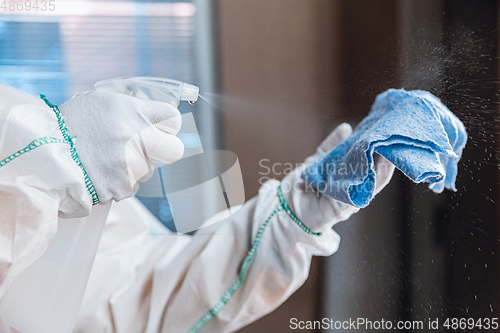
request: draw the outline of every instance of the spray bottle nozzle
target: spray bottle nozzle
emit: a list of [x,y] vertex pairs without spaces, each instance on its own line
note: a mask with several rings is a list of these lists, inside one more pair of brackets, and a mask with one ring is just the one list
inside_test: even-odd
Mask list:
[[182,86],[181,100],[187,101],[191,104],[193,104],[197,101],[199,94],[199,88],[196,86],[187,83],[183,83]]
[[99,91],[109,91],[121,93],[133,96],[141,99],[165,102],[177,107],[181,101],[187,101],[192,104],[197,101],[200,89],[196,86],[176,80],[153,77],[125,77],[123,78],[115,78],[97,82],[94,86]]

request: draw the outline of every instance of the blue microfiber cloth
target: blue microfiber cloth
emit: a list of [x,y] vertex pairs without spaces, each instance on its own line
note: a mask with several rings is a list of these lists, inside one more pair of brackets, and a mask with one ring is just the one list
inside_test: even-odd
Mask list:
[[353,134],[338,146],[320,157],[303,172],[302,178],[325,194],[335,199],[359,208],[366,207],[372,198],[375,187],[375,175],[373,157],[374,152],[382,155],[416,183],[425,182],[429,183],[429,188],[438,194],[446,188],[456,191],[455,182],[457,174],[457,165],[467,140],[467,134],[463,123],[444,106],[438,98],[425,91],[406,91],[402,89],[391,89],[377,96],[370,113],[356,128]]

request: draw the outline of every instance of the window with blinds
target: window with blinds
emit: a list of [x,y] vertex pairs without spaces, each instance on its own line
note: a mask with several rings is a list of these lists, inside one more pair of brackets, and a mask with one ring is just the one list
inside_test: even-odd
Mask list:
[[28,11],[0,11],[0,82],[5,83],[34,94],[44,93],[55,103],[59,104],[77,93],[93,89],[93,85],[96,81],[121,76],[155,76],[173,78],[189,82],[195,82],[194,39],[194,22],[195,6],[189,2],[115,2],[93,1],[55,1],[56,10],[52,12]]
[[[195,45],[195,4],[185,1],[169,2],[117,1],[74,1],[70,0],[60,1],[55,0],[55,11],[0,11],[0,82],[35,95],[43,93],[55,104],[61,104],[75,94],[93,89],[94,83],[105,79],[128,76],[153,76],[176,79],[198,85]],[[166,197],[138,197],[158,219],[171,229],[175,229],[171,209]],[[194,107],[181,102],[180,111],[185,112],[193,111]]]

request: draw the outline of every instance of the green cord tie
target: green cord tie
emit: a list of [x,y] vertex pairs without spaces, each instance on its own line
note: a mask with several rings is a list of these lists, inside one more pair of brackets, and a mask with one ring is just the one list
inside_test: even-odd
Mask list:
[[57,118],[59,127],[65,142],[69,144],[70,154],[72,158],[82,171],[83,173],[87,190],[91,196],[93,205],[97,205],[99,203],[99,199],[95,189],[92,182],[85,169],[78,155],[76,148],[72,139],[66,126],[62,115],[57,105],[52,104],[46,97],[46,96],[40,93],[40,98],[53,110]]
[[230,287],[224,294],[218,302],[213,308],[209,310],[186,332],[188,333],[194,333],[201,329],[205,324],[219,313],[224,307],[241,285],[243,282],[247,271],[254,257],[261,240],[264,232],[272,217],[282,210],[282,207],[277,207],[270,215],[263,224],[260,228],[253,243],[251,248],[244,260],[242,266],[240,270],[239,277]]
[[281,187],[281,185],[279,185],[277,189],[277,194],[282,208],[293,221],[304,231],[309,234],[317,236],[321,236],[322,234],[321,232],[317,233],[318,232],[314,232],[305,225],[295,214],[291,209],[287,203],[284,197]]
[[229,288],[214,307],[206,312],[186,333],[195,333],[199,330],[209,321],[217,315],[225,306],[239,288],[243,282],[247,271],[254,257],[261,240],[264,232],[271,219],[279,212],[283,210],[287,213],[287,215],[307,233],[312,235],[321,236],[321,233],[316,233],[312,231],[300,221],[300,220],[292,211],[286,202],[280,184],[277,188],[277,194],[280,202],[280,206],[273,210],[273,211],[259,229],[251,248],[244,260],[238,278]]
[[43,145],[54,143],[63,143],[67,144],[67,142],[61,139],[54,138],[50,137],[45,137],[34,140],[30,143],[24,148],[18,151],[13,154],[2,160],[0,160],[0,168],[4,166],[8,163],[26,153],[30,151]]

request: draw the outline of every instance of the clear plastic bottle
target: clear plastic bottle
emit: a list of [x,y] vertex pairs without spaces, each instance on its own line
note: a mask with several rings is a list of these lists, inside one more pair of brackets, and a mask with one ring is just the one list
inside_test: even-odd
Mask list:
[[73,329],[97,250],[101,236],[110,208],[110,204],[104,206],[98,205],[93,208],[91,214],[86,218],[64,219],[60,218],[58,222],[58,230],[54,239],[47,251],[18,277],[8,289],[0,304],[0,314],[3,321],[17,330],[24,333],[68,333]]

